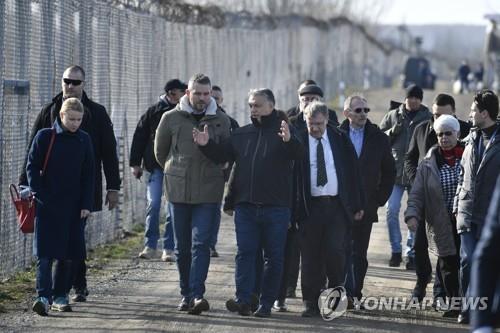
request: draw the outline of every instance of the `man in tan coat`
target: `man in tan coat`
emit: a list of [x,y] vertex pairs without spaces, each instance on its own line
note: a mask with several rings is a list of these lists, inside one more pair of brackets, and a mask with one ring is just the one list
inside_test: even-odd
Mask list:
[[182,299],[178,309],[194,314],[209,310],[209,303],[204,297],[206,280],[210,259],[209,241],[215,224],[216,211],[222,199],[224,184],[223,165],[216,164],[203,155],[193,141],[193,129],[203,129],[206,125],[211,137],[218,142],[230,135],[230,120],[218,107],[211,95],[211,83],[209,78],[202,74],[196,74],[189,81],[185,96],[181,98],[176,108],[164,114],[157,129],[154,148],[156,159],[165,172],[166,194],[169,203],[176,243],[175,247]]

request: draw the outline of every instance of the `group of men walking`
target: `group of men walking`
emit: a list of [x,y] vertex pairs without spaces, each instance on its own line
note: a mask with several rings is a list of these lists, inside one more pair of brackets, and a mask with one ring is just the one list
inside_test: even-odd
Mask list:
[[[181,299],[178,309],[197,315],[211,308],[205,296],[205,286],[211,257],[218,257],[215,247],[221,217],[220,212],[226,181],[228,190],[223,210],[234,216],[237,246],[235,278],[236,284],[235,296],[226,302],[227,309],[243,316],[270,317],[272,308],[286,312],[285,297],[294,293],[300,261],[301,285],[305,317],[319,316],[318,297],[325,288],[345,286],[352,307],[354,300],[360,300],[368,266],[367,253],[373,223],[378,221],[377,209],[387,203],[387,221],[392,253],[388,266],[398,267],[402,261],[402,240],[399,221],[399,212],[404,191],[410,191],[420,162],[441,137],[452,134],[436,131],[435,121],[442,115],[455,116],[455,103],[451,96],[441,93],[435,98],[431,112],[422,104],[423,90],[415,84],[407,88],[404,102],[388,112],[378,127],[367,118],[371,108],[362,94],[353,94],[345,100],[343,111],[345,120],[339,125],[336,113],[323,102],[323,91],[313,80],[304,81],[298,88],[299,104],[286,113],[276,109],[274,94],[270,89],[254,89],[247,94],[251,123],[242,127],[221,108],[222,92],[205,74],[195,74],[186,85],[178,79],[167,81],[164,95],[141,116],[133,137],[130,160],[133,175],[140,180],[144,170],[148,171],[145,246],[139,257],[147,259],[154,257],[160,238],[159,226],[163,183],[165,187],[167,221],[162,248],[162,260],[176,262],[179,271]],[[474,131],[469,135],[470,124],[460,121],[460,138],[466,138],[464,156],[461,160],[462,170],[454,205],[460,242],[460,284],[463,295],[493,295],[492,283],[482,285],[484,266],[491,255],[492,242],[498,238],[498,214],[490,213],[490,221],[485,223],[489,201],[493,194],[500,164],[498,132],[498,98],[492,91],[480,91],[471,106],[471,115]],[[31,137],[41,128],[50,127],[57,117],[62,100],[69,97],[80,98],[85,108],[81,129],[89,132],[93,145],[96,163],[96,211],[101,207],[101,163],[107,180],[106,202],[111,210],[116,205],[120,183],[115,141],[110,120],[102,106],[89,100],[83,91],[85,76],[83,69],[73,65],[64,72],[62,83],[63,92],[39,114]],[[425,223],[409,216],[405,219],[409,227],[406,269],[416,269],[417,282],[412,296],[421,301],[432,277]],[[75,301],[84,301],[86,294],[84,256],[73,260],[73,283],[76,290]],[[435,303],[446,302],[447,291],[441,270],[437,269],[434,290]],[[482,313],[474,317],[477,325],[490,325],[491,317]],[[470,312],[462,311],[458,321],[468,322]],[[486,241],[481,236],[481,229],[486,229]],[[71,285],[69,279],[64,288],[68,293]]]

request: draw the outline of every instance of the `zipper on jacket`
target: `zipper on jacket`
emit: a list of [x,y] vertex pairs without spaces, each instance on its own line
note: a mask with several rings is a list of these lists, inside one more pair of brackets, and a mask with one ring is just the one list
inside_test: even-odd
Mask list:
[[252,158],[251,169],[250,188],[250,199],[253,203],[253,191],[254,175],[255,159],[256,161],[257,153],[259,148],[262,135],[262,129],[259,129],[259,132],[255,150]]

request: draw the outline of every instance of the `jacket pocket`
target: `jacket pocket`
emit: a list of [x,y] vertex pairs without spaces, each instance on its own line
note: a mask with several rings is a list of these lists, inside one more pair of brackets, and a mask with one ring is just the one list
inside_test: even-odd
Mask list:
[[462,189],[459,193],[458,196],[457,222],[457,229],[462,230],[470,228],[473,208],[473,202],[472,195],[471,191],[467,191]]
[[181,167],[170,165],[165,170],[166,192],[167,190],[168,201],[175,202],[184,202],[186,199],[186,169]]

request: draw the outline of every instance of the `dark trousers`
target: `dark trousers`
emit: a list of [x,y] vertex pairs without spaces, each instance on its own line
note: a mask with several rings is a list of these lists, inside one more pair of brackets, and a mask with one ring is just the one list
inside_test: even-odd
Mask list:
[[72,277],[72,286],[76,294],[85,294],[87,291],[87,283],[86,276],[87,268],[85,260],[74,260],[71,267]]
[[350,257],[346,261],[347,277],[346,286],[348,293],[351,296],[360,299],[362,298],[362,291],[364,284],[364,280],[367,272],[368,266],[367,254],[372,227],[372,222],[361,221],[359,222],[355,221],[351,228],[351,240]]
[[81,225],[81,236],[83,239],[83,249],[79,252],[83,253],[81,257],[77,258],[73,258],[69,266],[66,261],[56,261],[55,266],[56,274],[63,274],[66,270],[70,273],[69,282],[67,285],[67,293],[68,295],[73,287],[75,294],[83,294],[87,295],[87,283],[86,276],[87,268],[85,260],[86,255],[85,238],[85,230],[87,219],[84,219]]
[[301,274],[302,296],[306,307],[317,307],[318,298],[324,285],[324,276],[325,272],[328,280],[328,288],[344,285],[345,273],[345,257],[346,249],[345,244],[347,228],[349,222],[341,205],[340,200],[336,197],[328,197],[324,199],[321,196],[320,199],[313,198],[311,204],[311,214],[300,226],[301,249],[302,259]]
[[[39,297],[46,297],[51,303],[53,298],[61,297],[65,297],[70,286],[71,270],[71,261],[67,260],[56,260],[49,258],[37,258],[36,265],[36,289]],[[52,269],[55,260],[58,264],[59,269]]]
[[448,297],[460,297],[459,280],[459,274],[460,260],[459,255],[452,256],[438,257],[438,265],[440,270],[445,292]]
[[278,296],[278,301],[284,301],[286,297],[287,290],[290,289],[295,290],[296,288],[300,266],[300,256],[299,233],[295,228],[291,228],[288,230],[285,248],[285,253],[283,269],[283,273]]
[[301,258],[300,249],[300,239],[298,231],[295,229],[291,228],[289,233],[289,237],[287,247],[288,264],[288,268],[286,272],[287,278],[287,284],[286,282],[287,289],[295,290],[297,285],[300,267],[300,256]]
[[55,268],[56,274],[65,274],[66,270],[69,274],[69,282],[66,286],[66,292],[68,295],[73,287],[75,294],[86,294],[87,285],[86,276],[86,271],[87,269],[85,261],[79,259],[71,261],[71,266],[65,261],[56,261]]
[[[429,256],[428,246],[428,242],[425,223],[419,223],[415,235],[414,247],[415,251],[415,266],[417,278],[417,284],[424,288],[432,278],[432,268]],[[445,297],[446,293],[443,284],[442,276],[439,263],[436,266],[436,274],[433,287],[433,294],[434,298]]]

